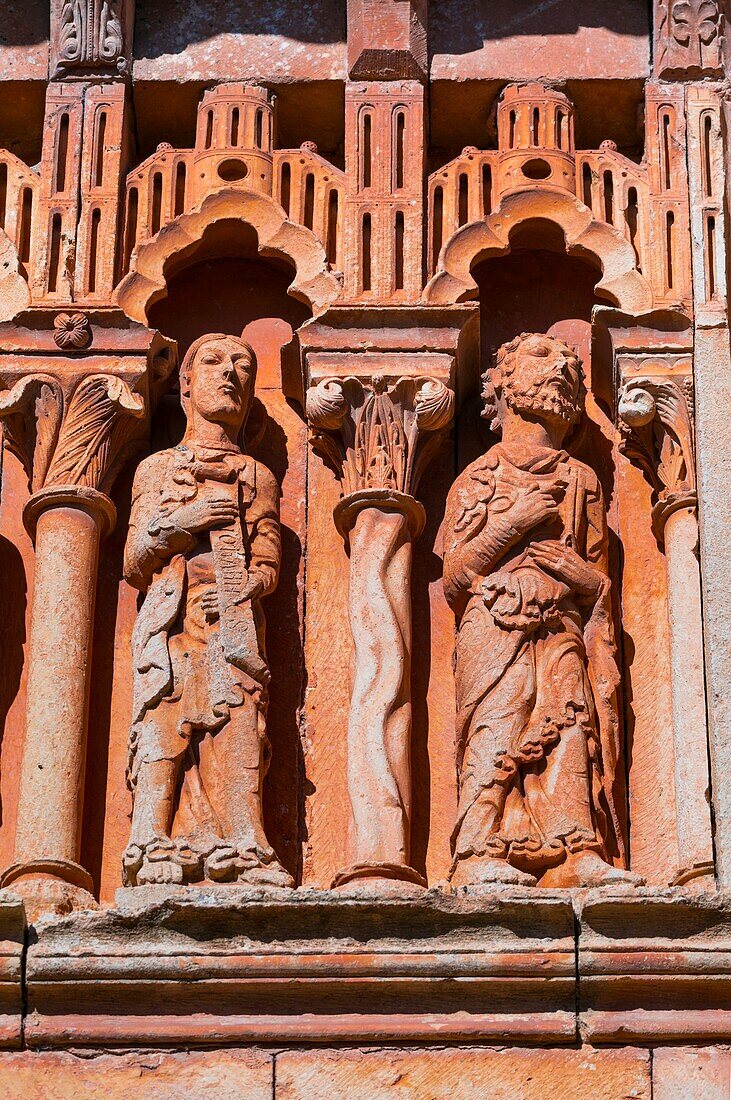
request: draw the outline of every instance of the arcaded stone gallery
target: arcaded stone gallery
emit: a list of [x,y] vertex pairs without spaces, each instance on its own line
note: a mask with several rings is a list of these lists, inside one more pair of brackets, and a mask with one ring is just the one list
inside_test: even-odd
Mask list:
[[731,1075],[731,352],[727,307],[731,181],[731,9],[714,0],[6,0],[0,23],[0,1094],[3,1099],[219,1100],[728,1100]]

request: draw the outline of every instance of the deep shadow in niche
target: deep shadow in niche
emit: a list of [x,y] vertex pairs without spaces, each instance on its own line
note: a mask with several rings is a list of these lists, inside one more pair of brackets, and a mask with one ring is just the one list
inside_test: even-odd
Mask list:
[[[0,540],[0,602],[3,608],[3,614],[0,626],[0,643],[3,659],[0,680],[0,749],[3,741],[8,713],[18,693],[22,674],[26,636],[27,581],[22,556],[10,540],[2,536]],[[0,826],[4,819],[3,806],[0,800]]]
[[484,44],[493,40],[526,36],[538,37],[575,35],[581,28],[604,28],[621,37],[645,37],[650,29],[648,6],[643,0],[616,0],[611,4],[596,0],[579,4],[572,0],[545,0],[541,4],[521,5],[511,0],[443,0],[432,6],[430,12],[430,46],[433,53],[463,54],[482,49]]
[[[612,379],[604,376],[591,358],[591,317],[594,306],[605,304],[594,290],[602,272],[584,259],[569,256],[565,251],[563,235],[559,227],[539,221],[527,223],[511,236],[511,254],[481,262],[471,271],[479,289],[480,311],[480,361],[460,379],[460,409],[456,433],[456,468],[461,471],[497,441],[481,418],[481,374],[491,366],[496,349],[522,332],[549,332],[576,348],[583,360],[589,394],[584,424],[565,441],[568,451],[595,471],[601,483],[606,503],[614,498],[615,465],[612,440],[613,428],[607,414],[611,399]],[[612,580],[615,624],[620,624],[620,586],[622,571],[622,549],[616,534],[609,528],[609,569]],[[619,630],[619,661],[624,684],[630,684],[623,635]],[[626,811],[626,776],[620,776],[621,788],[615,791],[616,806]],[[619,706],[625,712],[632,685]]]
[[[310,312],[286,293],[295,272],[256,257],[254,235],[244,227],[231,228],[224,242],[229,255],[214,255],[223,243],[220,238],[205,240],[185,268],[178,265],[168,280],[167,295],[150,309],[150,326],[177,340],[181,359],[196,337],[212,331],[242,336],[254,346],[258,364],[256,391],[260,402],[251,415],[257,438],[250,452],[273,472],[284,492],[282,502],[282,565],[277,591],[263,602],[267,629],[267,649],[272,675],[267,729],[272,746],[272,763],[265,783],[264,811],[267,834],[283,863],[296,876],[299,871],[301,823],[297,791],[303,784],[303,765],[298,727],[299,712],[306,683],[300,624],[301,572],[303,561],[304,517],[305,435],[299,410],[282,393],[282,353]],[[186,424],[180,406],[177,376],[159,405],[152,423],[151,448],[152,452],[177,444]],[[268,413],[262,425],[263,408]]]
[[225,35],[244,35],[281,36],[303,43],[322,44],[346,42],[346,5],[344,0],[311,0],[306,4],[293,0],[280,0],[275,5],[261,0],[234,1],[212,7],[197,0],[138,0],[135,23],[135,57],[155,58],[170,54],[178,54],[190,44]]

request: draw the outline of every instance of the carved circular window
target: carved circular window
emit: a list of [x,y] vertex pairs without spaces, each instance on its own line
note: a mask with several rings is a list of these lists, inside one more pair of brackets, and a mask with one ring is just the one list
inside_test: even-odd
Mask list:
[[219,164],[217,169],[219,177],[226,182],[236,182],[245,178],[248,173],[248,168],[245,162],[236,158],[230,158],[223,161]]
[[522,172],[525,177],[532,180],[543,180],[548,178],[551,174],[551,166],[547,161],[541,158],[535,158],[525,162],[522,166]]

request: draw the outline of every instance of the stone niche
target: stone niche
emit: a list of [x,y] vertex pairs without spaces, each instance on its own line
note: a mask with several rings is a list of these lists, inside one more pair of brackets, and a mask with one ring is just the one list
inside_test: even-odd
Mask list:
[[50,17],[9,18],[0,48],[0,604],[0,1095],[260,1096],[546,1096],[560,1084],[574,1097],[710,1095],[728,1075],[731,816],[728,751],[728,385],[725,7],[710,0],[598,4],[401,0],[223,5],[50,0]]

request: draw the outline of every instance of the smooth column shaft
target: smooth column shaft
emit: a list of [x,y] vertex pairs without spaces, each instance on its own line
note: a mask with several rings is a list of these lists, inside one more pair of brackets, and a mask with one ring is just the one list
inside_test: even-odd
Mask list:
[[675,777],[679,851],[678,874],[681,878],[697,868],[713,874],[713,851],[711,830],[702,619],[699,564],[697,559],[698,527],[694,507],[683,507],[670,514],[665,524],[664,535],[667,565],[673,724],[675,747]]
[[95,517],[81,507],[50,507],[41,513],[37,521],[35,574],[30,634],[27,712],[15,846],[15,864],[52,860],[78,863],[88,712],[89,675],[100,531]]

